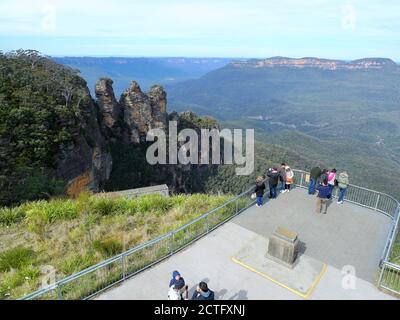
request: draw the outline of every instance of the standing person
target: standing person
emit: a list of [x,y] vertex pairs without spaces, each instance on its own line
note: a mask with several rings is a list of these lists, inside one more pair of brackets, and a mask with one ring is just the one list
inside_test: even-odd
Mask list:
[[255,191],[257,199],[257,203],[256,206],[258,207],[262,207],[263,203],[263,198],[265,191],[266,187],[263,177],[261,177],[261,176],[257,178],[256,183]]
[[286,168],[288,166],[284,163],[282,163],[279,172],[280,175],[279,178],[281,185],[280,192],[283,193],[285,192],[286,188]]
[[317,189],[318,193],[317,200],[317,207],[316,211],[319,215],[322,211],[323,214],[327,214],[327,208],[329,199],[330,201],[331,196],[330,189],[328,185],[328,181],[324,180],[318,187]]
[[344,172],[340,173],[338,179],[337,178],[339,190],[339,195],[338,204],[343,204],[346,193],[348,188],[349,182],[349,176],[347,172],[346,171],[342,171]]
[[268,171],[267,175],[269,178],[269,184],[270,194],[270,198],[273,199],[277,198],[277,188],[279,181],[280,174],[279,173],[277,167],[274,167]]
[[182,298],[177,300],[183,300],[183,294],[185,294],[187,300],[188,293],[187,288],[188,290],[188,286],[186,286],[184,278],[181,275],[178,271],[173,271],[172,275],[172,279],[171,279],[169,284],[170,290],[169,294],[170,293],[173,298],[174,296],[174,289],[176,292],[175,288],[177,287],[180,289],[178,290],[181,297]]
[[312,167],[310,174],[310,182],[308,192],[309,195],[314,195],[315,193],[316,187],[319,179],[322,174],[322,171],[320,167],[318,166],[313,168]]
[[337,171],[336,169],[332,169],[329,173],[328,171],[327,181],[328,179],[328,185],[330,192],[331,196],[332,194],[335,186],[336,174],[337,176]]
[[201,282],[194,293],[192,297],[192,300],[215,300],[215,295],[213,291],[209,289],[207,284],[205,282]]
[[294,179],[294,173],[290,167],[288,165],[285,170],[286,172],[285,193],[286,192],[290,192],[291,188],[292,183],[293,185]]

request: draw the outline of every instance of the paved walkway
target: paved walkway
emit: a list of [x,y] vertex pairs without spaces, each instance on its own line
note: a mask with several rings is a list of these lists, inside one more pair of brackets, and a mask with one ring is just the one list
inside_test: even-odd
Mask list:
[[[192,293],[197,283],[204,280],[216,292],[216,299],[233,300],[303,299],[303,297],[237,264],[232,259],[240,250],[254,241],[255,237],[268,238],[279,225],[297,231],[304,245],[302,254],[306,257],[324,263],[328,266],[309,297],[311,299],[394,299],[376,289],[373,283],[377,276],[379,262],[390,227],[390,219],[378,213],[349,204],[339,205],[332,203],[327,215],[318,215],[314,212],[315,198],[298,189],[265,204],[263,208],[252,207],[238,217],[169,259],[145,271],[124,283],[97,297],[97,299],[108,300],[118,299],[129,300],[139,300],[166,299],[171,272],[177,269],[182,273]],[[342,267],[348,265],[354,266],[357,275],[355,289],[346,289],[342,286],[343,280]]]

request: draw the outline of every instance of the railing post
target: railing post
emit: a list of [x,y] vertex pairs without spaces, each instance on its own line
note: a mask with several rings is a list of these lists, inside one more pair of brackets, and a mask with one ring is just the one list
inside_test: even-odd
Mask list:
[[62,285],[58,284],[57,286],[57,290],[58,300],[63,300],[62,291],[61,293],[61,288],[60,286]]
[[304,175],[303,171],[301,174],[300,185],[301,189],[303,187]]
[[170,256],[172,256],[174,251],[174,246],[175,234],[173,231],[171,235],[171,241],[170,239],[169,246]]
[[236,214],[235,215],[239,214],[238,213],[238,200],[237,198],[235,202],[236,210]]
[[123,279],[125,282],[126,278],[126,258],[125,253],[122,257],[122,267]]
[[375,211],[379,210],[378,209],[379,204],[380,200],[381,194],[378,194],[378,195],[375,207]]
[[387,263],[383,262],[381,273],[378,281],[378,288],[380,288],[382,284],[383,277],[386,269],[386,264]]

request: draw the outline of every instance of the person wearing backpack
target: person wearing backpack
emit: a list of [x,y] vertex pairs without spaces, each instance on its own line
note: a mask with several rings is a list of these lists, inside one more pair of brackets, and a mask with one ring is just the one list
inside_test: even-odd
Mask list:
[[339,189],[339,195],[338,204],[343,204],[345,196],[346,195],[349,183],[349,176],[347,172],[345,171],[341,173],[340,174],[337,180]]

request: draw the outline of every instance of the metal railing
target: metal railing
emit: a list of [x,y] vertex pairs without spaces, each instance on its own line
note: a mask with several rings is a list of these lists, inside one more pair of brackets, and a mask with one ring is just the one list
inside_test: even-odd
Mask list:
[[110,288],[130,278],[160,262],[168,258],[214,230],[251,206],[256,202],[250,198],[255,188],[253,187],[218,207],[193,220],[179,228],[142,245],[136,247],[82,271],[65,278],[47,287],[20,298],[22,300],[66,300],[89,299]]
[[[20,298],[24,300],[89,299],[102,292],[130,278],[164,260],[206,235],[256,203],[250,197],[254,190],[253,186],[243,193],[230,200],[219,207],[212,210],[179,228],[142,245],[136,247],[82,271],[65,278],[49,286]],[[346,201],[377,211],[389,217],[393,223],[382,257],[381,265],[382,271],[379,280],[378,287],[394,293],[400,293],[400,267],[390,262],[397,237],[399,226],[400,206],[399,202],[389,195],[353,185],[349,185],[346,197]],[[307,188],[309,184],[309,175],[306,171],[294,170],[296,187]]]
[[[399,229],[400,221],[400,202],[386,194],[361,187],[353,185],[349,185],[347,191],[345,201],[367,208],[368,208],[388,216],[392,222],[392,224],[384,249],[380,263],[381,271],[377,286],[380,288],[386,290],[397,295],[400,295],[400,267],[392,262],[400,257],[395,257],[395,253],[400,249]],[[295,184],[299,187],[308,189],[310,176],[308,172],[298,170],[294,170],[295,176]],[[338,196],[338,188],[336,188],[333,195],[336,199]]]

